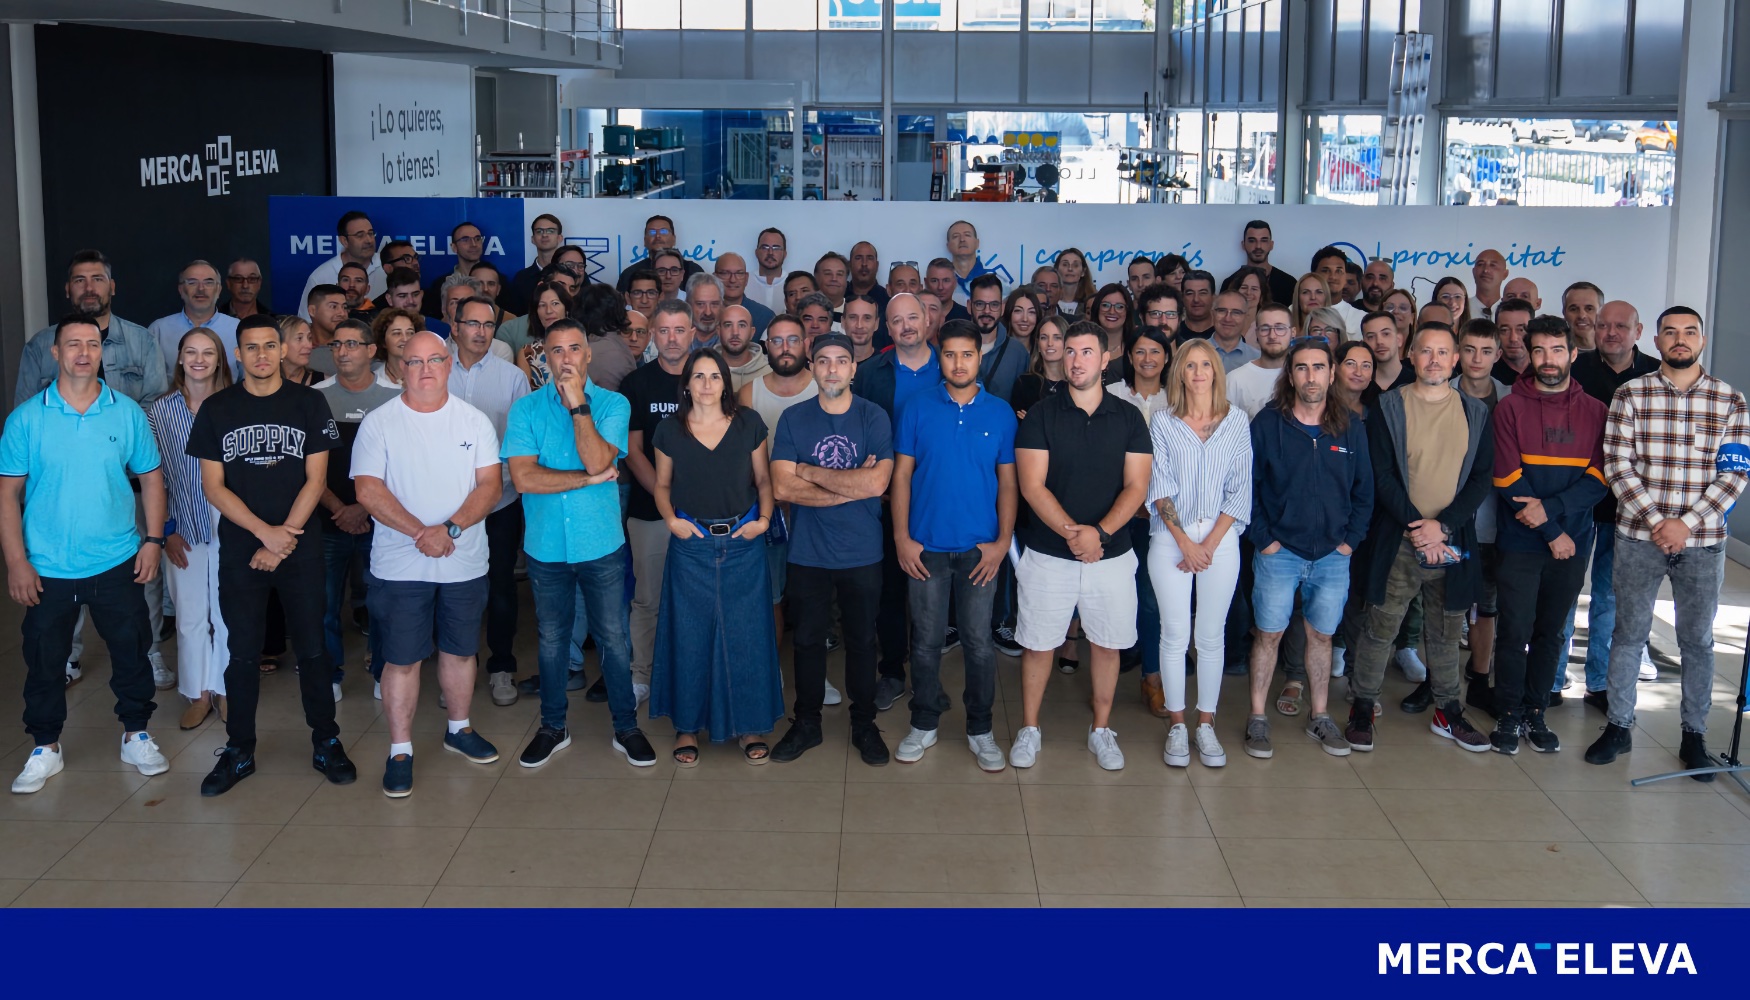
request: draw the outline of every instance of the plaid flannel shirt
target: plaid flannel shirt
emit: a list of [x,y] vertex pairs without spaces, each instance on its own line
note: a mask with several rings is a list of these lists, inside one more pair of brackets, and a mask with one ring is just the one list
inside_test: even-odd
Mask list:
[[1639,540],[1651,540],[1653,526],[1666,518],[1680,517],[1690,530],[1689,546],[1715,545],[1728,537],[1726,518],[1750,478],[1750,410],[1743,395],[1721,380],[1705,373],[1685,392],[1679,391],[1661,370],[1624,383],[1616,393],[1610,407],[1603,444],[1605,478],[1620,502],[1618,532]]

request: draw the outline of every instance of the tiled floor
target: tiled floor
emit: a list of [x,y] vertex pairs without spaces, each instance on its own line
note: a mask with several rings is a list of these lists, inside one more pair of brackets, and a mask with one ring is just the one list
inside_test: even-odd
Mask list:
[[[1394,706],[1408,686],[1394,671],[1375,754],[1330,759],[1289,720],[1274,717],[1277,756],[1262,762],[1240,752],[1244,682],[1227,679],[1217,721],[1231,757],[1226,769],[1167,769],[1159,758],[1166,726],[1143,711],[1134,674],[1122,678],[1114,723],[1129,762],[1122,772],[1100,771],[1084,748],[1087,678],[1053,676],[1043,719],[1045,747],[1034,769],[982,774],[958,737],[964,720],[957,708],[942,720],[943,739],[920,764],[867,768],[848,750],[845,708],[827,709],[827,742],[791,765],[746,766],[732,747],[708,746],[697,769],[679,771],[668,762],[669,726],[649,725],[661,759],[654,768],[631,769],[610,748],[605,707],[572,698],[573,745],[540,770],[521,769],[512,759],[534,731],[535,701],[498,709],[479,691],[472,718],[503,756],[483,767],[438,750],[442,719],[429,678],[417,722],[415,795],[389,801],[378,786],[388,738],[367,678],[355,671],[338,710],[344,738],[363,773],[354,786],[330,787],[308,765],[308,745],[290,669],[264,681],[258,774],[221,799],[200,799],[197,787],[224,735],[215,721],[187,734],[174,728],[183,704],[172,692],[162,697],[156,737],[173,762],[171,772],[148,780],[119,762],[102,643],[93,643],[82,683],[71,690],[66,770],[37,795],[0,797],[0,904],[19,906],[989,906],[1488,905],[1750,905],[1750,800],[1728,782],[1705,785],[1682,779],[1631,790],[1628,778],[1678,768],[1675,668],[1641,688],[1636,750],[1612,767],[1591,767],[1580,758],[1603,719],[1574,700],[1550,713],[1565,748],[1558,756],[1464,754]],[[1723,594],[1712,730],[1716,747],[1728,739],[1750,593],[1750,572],[1732,565]],[[0,719],[21,713],[17,608],[0,610]],[[1005,744],[1020,720],[1018,661],[1001,657],[996,732]],[[14,728],[0,742],[0,769],[10,781],[29,747]],[[906,731],[904,704],[880,717],[891,747]],[[533,670],[532,622],[524,621],[523,671]],[[958,702],[959,653],[946,659],[949,690]],[[1659,650],[1673,651],[1667,604]]]

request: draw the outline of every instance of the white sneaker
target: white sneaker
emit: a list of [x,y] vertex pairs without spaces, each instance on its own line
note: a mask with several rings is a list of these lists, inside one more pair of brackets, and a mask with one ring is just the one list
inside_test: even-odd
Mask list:
[[1639,681],[1653,681],[1658,679],[1658,670],[1650,655],[1649,651],[1644,645],[1641,654],[1638,677]]
[[169,763],[156,743],[147,732],[143,731],[128,736],[124,735],[120,750],[120,760],[137,768],[142,775],[151,776],[163,773],[169,770]]
[[67,661],[65,672],[65,686],[70,687],[79,682],[82,678],[82,671],[78,662],[74,661]]
[[649,700],[651,689],[650,684],[634,683],[633,686],[637,705],[641,706]]
[[341,684],[335,681],[332,685],[333,702],[338,703],[343,700],[343,693]]
[[922,730],[912,726],[907,736],[900,743],[893,756],[901,762],[911,763],[922,759],[926,750],[938,742],[938,734],[936,730]]
[[842,693],[835,687],[831,684],[830,680],[825,680],[825,689],[823,701],[823,705],[830,706],[842,704]]
[[1212,768],[1225,766],[1227,759],[1223,748],[1212,725],[1208,723],[1198,725],[1195,735],[1200,761],[1205,765]]
[[1089,729],[1088,748],[1090,752],[1095,754],[1099,766],[1106,770],[1121,770],[1124,765],[1124,757],[1117,743],[1115,733],[1111,728]]
[[1002,771],[1005,765],[1004,756],[997,744],[993,735],[988,733],[968,736],[968,744],[976,759],[981,770],[993,773]]
[[1346,652],[1344,648],[1333,647],[1330,673],[1330,677],[1344,677],[1346,670]]
[[1017,734],[1012,743],[1009,758],[1010,764],[1018,768],[1033,767],[1041,747],[1041,733],[1039,727],[1023,727]]
[[1190,760],[1188,727],[1182,723],[1171,725],[1168,735],[1163,756],[1165,764],[1172,767],[1188,767]]
[[491,699],[496,706],[503,707],[512,705],[519,699],[519,693],[516,687],[513,674],[509,672],[495,672],[490,675],[489,684]]
[[155,688],[160,691],[172,689],[176,684],[176,672],[167,666],[161,652],[148,652],[148,659],[151,665]]
[[380,681],[375,681],[373,687],[373,698],[378,701],[382,701],[382,689]]
[[1412,647],[1406,647],[1397,651],[1394,656],[1394,662],[1400,669],[1408,680],[1414,683],[1420,683],[1426,680],[1428,675],[1426,666],[1420,658],[1417,650]]
[[62,752],[46,746],[38,746],[30,754],[23,769],[11,786],[11,792],[18,794],[34,793],[42,788],[48,778],[60,773],[63,769]]

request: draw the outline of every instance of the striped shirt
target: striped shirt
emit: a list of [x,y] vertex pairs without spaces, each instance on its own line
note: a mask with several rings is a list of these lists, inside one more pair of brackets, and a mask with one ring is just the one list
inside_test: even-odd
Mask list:
[[204,495],[199,459],[185,453],[186,446],[195,417],[182,393],[173,391],[160,398],[149,409],[147,416],[163,460],[162,465],[169,504],[169,515],[175,522],[175,532],[191,545],[205,544],[214,538],[212,509]]
[[1610,406],[1603,444],[1605,478],[1619,501],[1618,532],[1639,540],[1651,540],[1653,527],[1665,518],[1680,517],[1691,531],[1688,546],[1719,544],[1729,536],[1725,518],[1745,488],[1750,467],[1750,409],[1743,395],[1705,371],[1686,393],[1677,389],[1661,370],[1627,382],[1618,389]]
[[1167,532],[1156,505],[1163,497],[1172,500],[1182,526],[1228,514],[1242,531],[1251,518],[1253,459],[1248,417],[1240,408],[1230,406],[1227,414],[1205,441],[1169,409],[1157,410],[1150,423],[1153,460],[1148,503],[1152,533]]

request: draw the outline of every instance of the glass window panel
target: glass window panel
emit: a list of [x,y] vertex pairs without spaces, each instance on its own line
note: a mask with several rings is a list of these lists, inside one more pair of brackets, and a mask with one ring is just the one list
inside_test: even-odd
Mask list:
[[1211,204],[1267,204],[1276,202],[1277,140],[1277,119],[1274,113],[1221,112],[1210,115],[1205,200]]
[[896,0],[895,15],[895,30],[955,31],[957,22],[957,0]]
[[1331,99],[1340,102],[1353,102],[1361,100],[1360,82],[1363,53],[1362,41],[1365,30],[1363,0],[1336,0],[1335,39],[1335,76]]
[[1305,174],[1307,204],[1373,205],[1378,203],[1380,138],[1383,115],[1332,115],[1310,115],[1306,132],[1307,157]]
[[680,0],[636,0],[621,5],[622,27],[627,30],[674,30],[680,28]]
[[1334,37],[1332,31],[1333,0],[1311,0],[1308,13],[1308,45],[1306,95],[1309,101],[1331,101],[1331,76],[1333,60]]
[[959,0],[960,26],[961,30],[994,30],[1003,31],[1020,30],[1020,0]]
[[1447,48],[1447,92],[1450,99],[1460,101],[1485,101],[1491,96],[1494,58],[1493,47],[1493,23],[1494,9],[1492,0],[1456,0],[1455,14],[1452,19],[1456,36]]
[[1090,31],[1091,0],[1032,0],[1030,7],[1029,31]]
[[[1644,0],[1635,5],[1634,50],[1630,79],[1630,94],[1637,96],[1661,96],[1676,95],[1679,88],[1679,72],[1682,62],[1683,5],[1651,3]],[[1750,13],[1739,3],[1734,19],[1741,22],[1750,19]]]
[[1156,10],[1162,0],[1092,0],[1093,18],[1093,31],[1153,31],[1156,25]]
[[1548,72],[1551,53],[1552,13],[1551,0],[1515,0],[1500,6],[1499,45],[1494,97],[1545,100],[1548,96]]
[[753,0],[753,28],[760,30],[815,30],[817,26],[815,5],[802,0]]
[[1560,66],[1558,85],[1558,97],[1595,97],[1620,95],[1623,85],[1624,27],[1627,15],[1627,0],[1565,0],[1562,10]]
[[737,0],[682,0],[681,24],[683,28],[695,30],[717,29],[722,30],[741,30],[747,27],[747,13],[746,4]]
[[[819,0],[819,26],[821,30],[881,30],[882,0]],[[800,5],[805,0],[791,0]]]
[[1442,204],[1468,206],[1516,205],[1582,207],[1625,207],[1669,205],[1673,191],[1677,122],[1612,119],[1502,119],[1452,118],[1447,121],[1441,198]]

